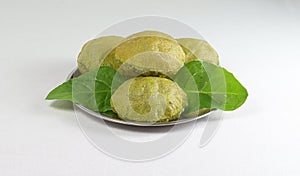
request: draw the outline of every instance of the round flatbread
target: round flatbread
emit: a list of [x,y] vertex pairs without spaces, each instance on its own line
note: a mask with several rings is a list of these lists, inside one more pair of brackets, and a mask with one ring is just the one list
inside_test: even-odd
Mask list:
[[185,63],[187,63],[194,60],[199,60],[204,61],[217,65],[219,65],[219,57],[217,52],[213,49],[211,45],[204,40],[202,40],[191,38],[181,38],[176,40],[178,41],[178,42],[182,47],[184,51],[186,56],[185,61]]
[[78,66],[80,73],[83,73],[88,72],[100,66],[107,55],[107,54],[111,52],[111,50],[117,46],[124,38],[119,36],[107,36],[88,41],[83,47],[79,55],[77,60]]
[[174,82],[170,80],[165,78],[155,77],[136,77],[138,78],[133,78],[126,81],[115,91],[111,98],[111,105],[113,109],[118,115],[122,119],[131,121],[148,122],[153,123],[157,122],[168,121],[177,119],[184,110],[184,109],[187,104],[187,98],[185,92]]
[[[173,39],[168,36],[162,37],[158,34],[150,36],[148,36],[148,33],[142,35],[138,33],[137,36],[131,36],[126,39],[113,50],[108,54],[103,63],[105,65],[111,66],[117,70],[121,67],[123,68],[127,68],[127,70],[123,72],[124,76],[132,77],[137,75],[136,74],[132,75],[132,73],[138,73],[147,71],[151,74],[152,73],[157,73],[162,72],[174,74],[178,71],[178,69],[184,65],[185,59],[185,54],[183,50],[179,44]],[[170,66],[166,68],[166,63],[170,64]],[[144,65],[141,68],[141,63]],[[122,66],[124,63],[127,66]],[[172,76],[171,74],[167,76]]]

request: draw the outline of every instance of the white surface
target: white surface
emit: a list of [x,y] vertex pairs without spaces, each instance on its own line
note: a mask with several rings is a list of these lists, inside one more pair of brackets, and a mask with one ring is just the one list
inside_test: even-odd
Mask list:
[[[88,1],[54,0],[43,1],[0,1],[0,62],[1,66],[0,73],[2,79],[0,90],[0,176],[35,175],[175,175],[241,175],[245,176],[260,175],[287,175],[292,176],[300,174],[300,121],[299,114],[300,82],[299,78],[300,38],[300,3],[296,0],[215,1],[217,0],[173,1]],[[79,128],[72,110],[57,109],[53,103],[43,100],[46,94],[63,80],[76,64],[75,59],[83,43],[97,34],[108,25],[133,16],[150,14],[173,17],[194,27],[216,48],[220,55],[222,65],[234,73],[248,89],[249,97],[245,105],[236,111],[225,113],[223,123],[213,140],[204,148],[198,148],[199,138],[196,130],[183,145],[174,152],[164,158],[144,163],[132,163],[113,159],[94,148],[86,139]]]

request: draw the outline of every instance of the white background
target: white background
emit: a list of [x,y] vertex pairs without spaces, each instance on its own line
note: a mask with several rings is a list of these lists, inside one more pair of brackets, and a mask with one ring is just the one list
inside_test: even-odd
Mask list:
[[[0,109],[0,176],[39,175],[132,175],[221,175],[226,176],[281,175],[300,176],[300,120],[299,111],[300,87],[299,70],[300,48],[300,0],[235,0],[220,0],[142,1],[138,0],[116,1],[112,0],[104,1],[52,0],[46,1],[6,1],[0,0],[0,62],[1,66]],[[241,108],[233,112],[226,112],[222,124],[213,140],[203,148],[198,148],[199,136],[196,130],[184,144],[168,156],[149,162],[135,163],[117,160],[106,155],[94,148],[82,134],[70,105],[57,102],[44,101],[44,97],[51,89],[63,82],[68,73],[76,66],[76,57],[84,42],[94,37],[106,27],[124,19],[142,15],[160,15],[175,18],[195,28],[210,42],[219,53],[222,65],[229,70],[248,88],[249,98]]]

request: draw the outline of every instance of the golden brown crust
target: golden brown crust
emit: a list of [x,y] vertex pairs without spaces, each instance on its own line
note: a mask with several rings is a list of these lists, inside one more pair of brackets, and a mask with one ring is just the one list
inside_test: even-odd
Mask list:
[[195,39],[191,38],[179,38],[181,39],[177,39],[178,43],[180,44],[184,51],[186,56],[185,63],[187,63],[194,60],[200,60],[204,61],[217,65],[219,65],[219,57],[217,53],[211,45],[204,40]]
[[121,85],[111,97],[111,105],[117,114],[118,112],[119,117],[125,120],[136,121],[151,122],[155,122],[168,121],[177,119],[184,110],[184,109],[187,104],[186,94],[183,91],[176,83],[168,79],[156,77],[139,77],[128,80]]

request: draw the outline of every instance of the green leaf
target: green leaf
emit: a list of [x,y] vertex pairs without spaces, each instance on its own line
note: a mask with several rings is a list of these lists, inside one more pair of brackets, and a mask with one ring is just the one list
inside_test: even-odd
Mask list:
[[62,100],[68,100],[72,101],[73,97],[72,96],[72,80],[68,80],[70,81],[65,82],[51,91],[47,96],[46,99],[49,100],[59,99]]
[[235,78],[233,74],[229,72],[225,69],[219,66],[205,62],[201,61],[191,61],[181,68],[175,76],[174,81],[187,93],[188,99],[188,106],[186,111],[187,113],[197,111],[203,108],[215,108],[227,111],[234,110],[240,107],[246,100],[248,95],[247,91],[239,81]]
[[46,98],[48,100],[55,100],[53,99],[62,100],[69,100],[82,105],[89,109],[96,111],[102,112],[111,111],[112,109],[110,103],[110,99],[111,95],[119,86],[124,80],[113,68],[106,66],[102,66],[98,68],[84,74],[83,74],[77,78],[74,78],[60,85],[50,92]]

